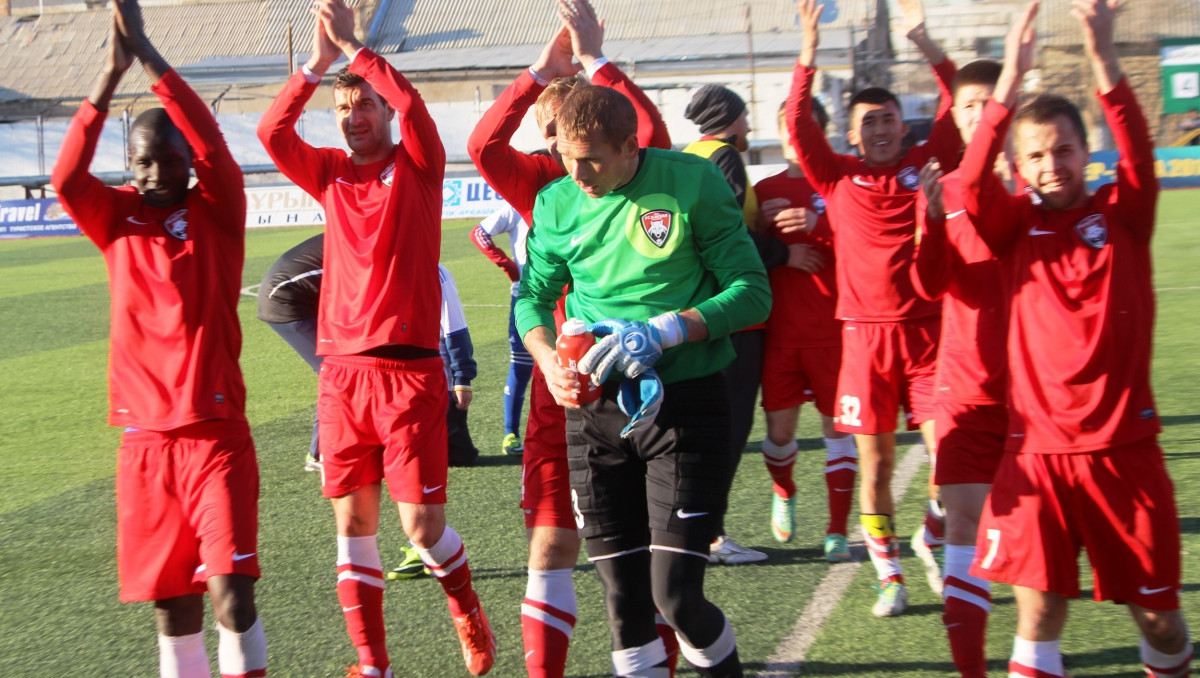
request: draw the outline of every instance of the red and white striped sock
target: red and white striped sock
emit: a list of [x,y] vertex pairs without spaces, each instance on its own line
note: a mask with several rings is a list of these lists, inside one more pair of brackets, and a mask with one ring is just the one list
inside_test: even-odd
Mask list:
[[211,678],[211,674],[203,636],[204,633],[202,629],[199,633],[180,636],[172,636],[158,635],[160,674],[160,678]]
[[944,586],[945,610],[942,618],[955,665],[963,678],[986,678],[986,631],[991,602],[990,583],[968,573],[975,554],[975,546],[946,544],[945,549],[945,573]]
[[895,533],[891,515],[884,514],[861,514],[860,518],[865,544],[872,563],[877,570],[877,577],[880,581],[895,580],[903,584],[903,575],[899,560],[899,543]]
[[1061,678],[1064,674],[1059,640],[1047,641],[1032,641],[1016,636],[1014,640],[1013,650],[1009,665],[1009,678]]
[[858,469],[858,458],[853,436],[833,439],[824,438],[827,454],[825,473],[829,513],[829,520],[826,533],[848,536],[848,518],[852,507],[853,495]]
[[797,457],[798,443],[794,439],[782,446],[776,445],[768,439],[763,439],[761,446],[764,461],[767,470],[773,481],[773,491],[779,496],[786,499],[792,497],[796,492],[796,487],[793,477],[793,468]]
[[545,571],[529,569],[525,597],[521,609],[521,623],[527,673],[530,678],[560,678],[564,676],[569,644],[576,621],[577,607],[571,568]]
[[376,667],[382,674],[390,665],[386,645],[386,633],[383,616],[383,596],[384,584],[381,560],[377,545],[376,535],[357,537],[339,536],[337,564],[338,577],[337,592],[346,622],[348,633],[358,653],[360,666]]
[[1140,655],[1148,678],[1183,678],[1190,675],[1193,651],[1193,646],[1190,639],[1180,652],[1169,655],[1159,651],[1150,646],[1146,639],[1142,636],[1141,640]]
[[240,633],[231,630],[218,623],[217,628],[219,636],[218,664],[222,678],[261,678],[267,675],[267,647],[265,635],[260,619],[256,619],[254,624],[244,632]]
[[447,525],[442,536],[434,546],[427,550],[418,548],[419,554],[443,588],[448,598],[448,606],[452,615],[458,617],[474,611],[479,605],[479,601],[471,583],[471,574],[463,542],[454,529]]

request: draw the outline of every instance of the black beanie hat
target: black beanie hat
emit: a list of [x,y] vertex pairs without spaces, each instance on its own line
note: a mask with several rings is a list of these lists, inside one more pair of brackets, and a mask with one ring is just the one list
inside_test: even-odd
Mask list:
[[737,120],[746,109],[745,103],[739,95],[722,85],[710,84],[702,87],[696,92],[685,110],[685,117],[698,125],[702,134],[713,134],[724,129]]

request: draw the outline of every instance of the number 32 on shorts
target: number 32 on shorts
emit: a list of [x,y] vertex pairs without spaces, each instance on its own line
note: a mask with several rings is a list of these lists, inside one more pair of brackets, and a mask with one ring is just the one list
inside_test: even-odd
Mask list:
[[844,425],[861,427],[863,425],[860,418],[861,410],[861,401],[857,396],[847,395],[843,395],[840,399],[841,415],[839,418],[839,422]]

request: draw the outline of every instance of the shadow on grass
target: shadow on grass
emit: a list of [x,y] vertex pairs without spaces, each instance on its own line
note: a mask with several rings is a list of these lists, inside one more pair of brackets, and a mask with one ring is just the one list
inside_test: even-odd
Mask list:
[[518,455],[509,456],[503,455],[481,454],[471,466],[466,468],[488,467],[519,466],[522,461],[522,457]]
[[1190,415],[1180,415],[1160,416],[1160,421],[1164,427],[1182,425],[1196,424],[1200,423],[1200,414],[1192,414]]

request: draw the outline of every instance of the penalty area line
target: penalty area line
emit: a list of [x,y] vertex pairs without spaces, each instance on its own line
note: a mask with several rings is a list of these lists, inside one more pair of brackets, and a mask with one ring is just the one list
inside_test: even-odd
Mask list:
[[[773,655],[767,660],[763,670],[758,673],[759,678],[788,678],[801,674],[805,657],[823,625],[835,608],[859,569],[868,558],[861,540],[853,540],[851,545],[854,561],[847,563],[833,564],[814,592],[812,599],[788,634],[783,638]],[[924,443],[918,443],[910,447],[893,475],[892,491],[895,505],[899,506],[921,464],[928,457]]]

